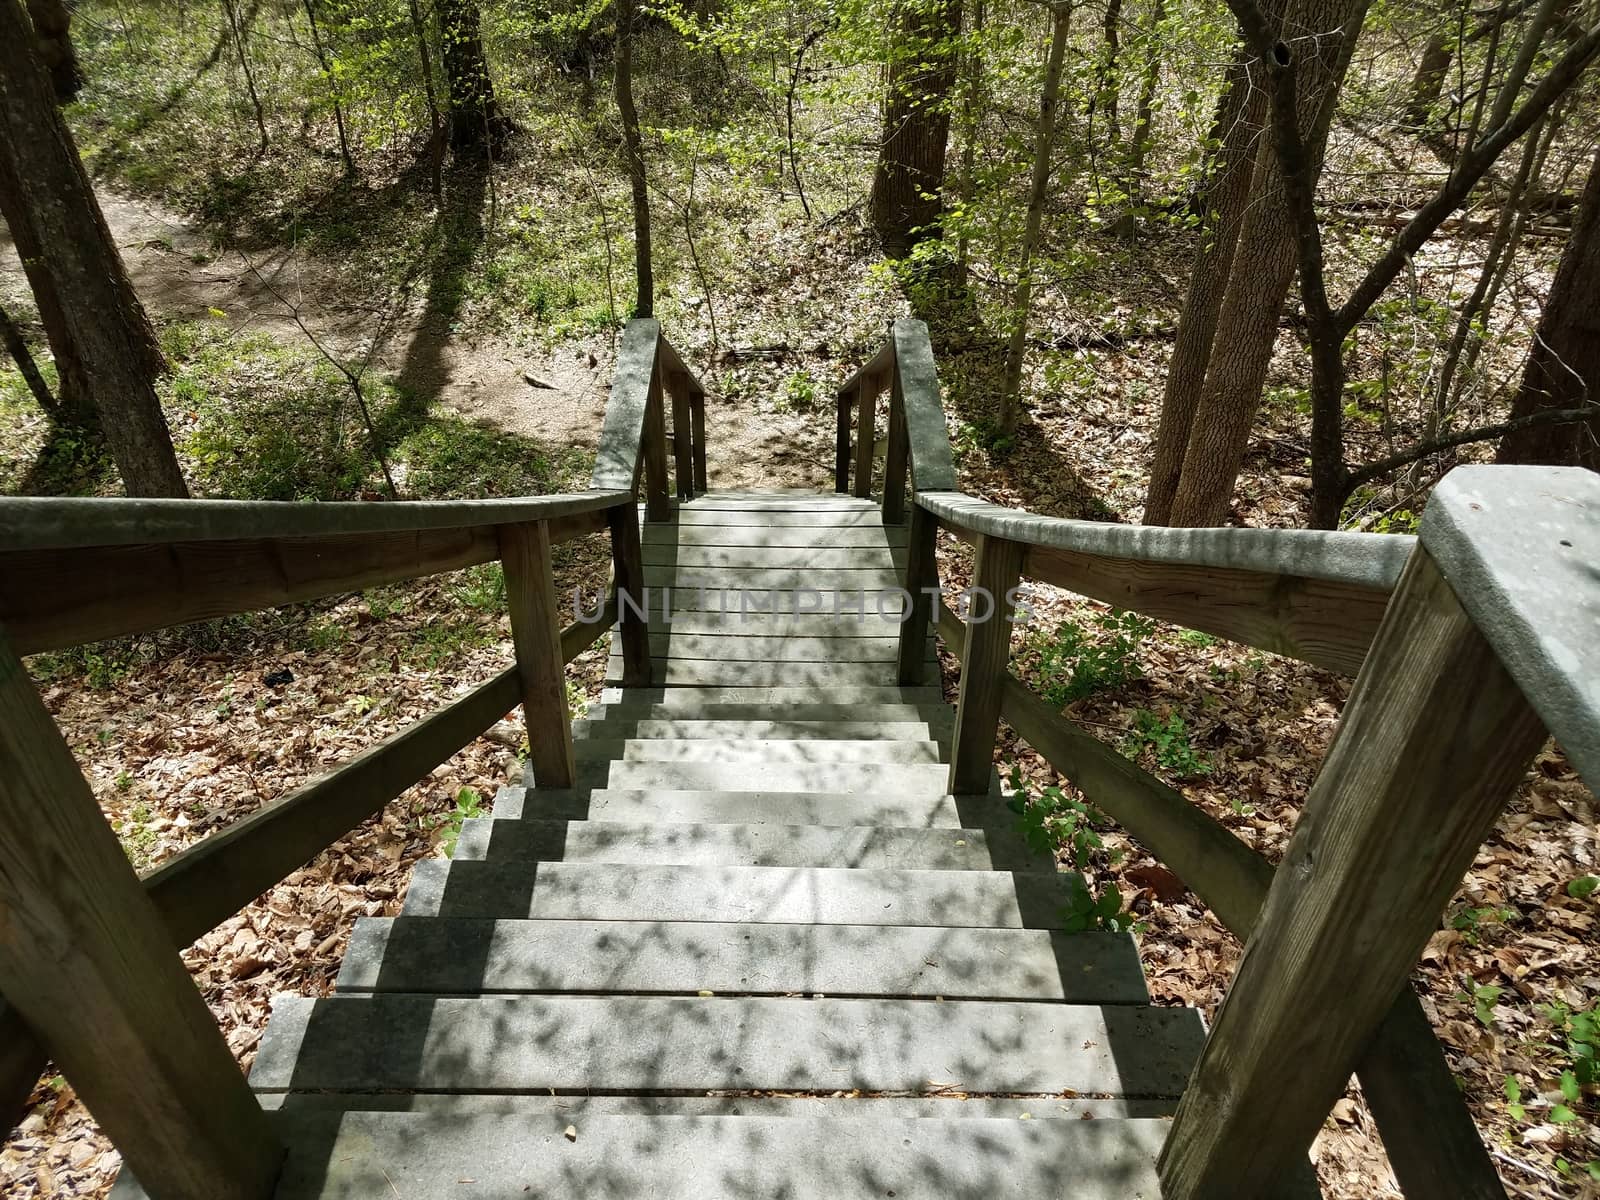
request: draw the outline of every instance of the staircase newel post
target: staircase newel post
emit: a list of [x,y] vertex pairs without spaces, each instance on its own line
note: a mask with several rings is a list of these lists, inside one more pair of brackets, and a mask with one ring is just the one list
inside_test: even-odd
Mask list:
[[646,520],[654,522],[671,520],[673,508],[669,495],[666,443],[665,408],[663,398],[661,358],[658,347],[653,358],[642,435],[642,455],[646,489]]
[[707,475],[707,456],[705,418],[706,393],[703,386],[691,375],[685,375],[686,382],[691,391],[691,421],[693,444],[693,491],[701,495],[708,490]]
[[987,535],[978,538],[973,582],[969,598],[957,715],[952,746],[949,790],[952,795],[982,795],[988,791],[1015,610],[1014,591],[1019,581],[1024,548],[1023,544]]
[[637,507],[630,500],[609,510],[618,629],[623,662],[622,687],[649,687],[652,681],[648,620],[649,598],[645,584]]
[[917,503],[914,498],[911,506],[904,586],[909,595],[909,611],[899,630],[897,681],[902,686],[921,686],[924,682],[928,632],[934,616],[931,595],[922,589],[936,586],[938,579],[936,556],[937,520]]
[[856,431],[854,495],[859,498],[869,498],[871,494],[873,454],[875,447],[875,415],[878,386],[875,378],[863,378],[857,390],[857,427]]
[[574,785],[576,772],[565,680],[565,664],[561,646],[561,623],[552,565],[548,522],[538,521],[497,527],[529,746],[529,761],[537,787],[568,788]]
[[0,974],[7,999],[62,1070],[151,1196],[265,1200],[273,1195],[284,1152],[148,897],[61,735],[4,635],[0,633],[0,883]]
[[1408,977],[1447,902],[1546,733],[1542,724],[1424,546],[1412,553],[1360,675],[1171,1128],[1160,1162],[1163,1197],[1174,1200],[1271,1195],[1290,1164],[1301,1160]]
[[901,525],[905,519],[905,498],[909,445],[903,398],[898,372],[891,373],[890,402],[882,506],[882,519],[885,525]]
[[835,491],[840,494],[848,494],[850,490],[851,446],[851,416],[856,394],[854,389],[840,392],[836,398],[836,438]]
[[692,426],[690,389],[688,373],[672,370],[666,382],[672,403],[674,466],[677,494],[680,501],[692,498],[695,488],[694,440]]

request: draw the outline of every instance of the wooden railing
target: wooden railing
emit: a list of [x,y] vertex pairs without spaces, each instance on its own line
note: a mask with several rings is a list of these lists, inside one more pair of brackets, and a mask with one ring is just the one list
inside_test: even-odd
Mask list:
[[[914,612],[901,629],[900,683],[919,684],[929,621],[962,663],[949,789],[959,795],[987,790],[1000,719],[1181,878],[1247,946],[1172,1125],[1160,1165],[1167,1200],[1267,1197],[1306,1150],[1353,1072],[1360,1078],[1399,1182],[1411,1200],[1503,1200],[1505,1194],[1408,976],[1451,895],[1548,730],[1593,785],[1600,772],[1600,477],[1579,469],[1458,468],[1435,489],[1418,538],[1301,531],[1164,529],[1053,519],[989,504],[958,493],[925,326],[900,319],[885,347],[839,391],[837,488],[871,495],[875,398],[890,392],[883,490],[884,520],[902,520],[907,467],[913,494],[904,581]],[[1173,789],[1062,716],[1007,671],[1012,615],[1002,599],[1025,577],[1358,677],[1334,742],[1308,797],[1282,866],[1277,869]],[[965,622],[936,594],[935,538],[940,527],[976,547],[972,585],[998,600],[992,620]],[[850,414],[859,427],[852,454]]]
[[[703,390],[651,321],[634,321],[625,331],[592,487],[585,493],[509,500],[314,504],[94,499],[0,499],[0,868],[0,1125],[14,1126],[48,1057],[53,1058],[151,1194],[263,1200],[272,1194],[283,1153],[177,953],[321,852],[521,704],[535,780],[544,786],[570,787],[576,777],[563,667],[615,625],[629,683],[650,683],[636,486],[642,472],[647,484],[647,520],[670,518],[662,382],[673,397],[678,494],[704,488]],[[315,780],[174,856],[142,879],[136,876],[21,662],[21,655],[413,579],[497,560],[504,569],[516,664],[459,699]],[[598,619],[560,626],[551,547],[601,531],[610,533],[614,590]]]

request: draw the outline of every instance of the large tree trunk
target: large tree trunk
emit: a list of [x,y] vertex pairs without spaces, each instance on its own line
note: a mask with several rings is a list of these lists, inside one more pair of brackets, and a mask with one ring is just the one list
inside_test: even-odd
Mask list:
[[27,0],[27,10],[33,24],[40,59],[49,73],[57,99],[62,102],[73,100],[86,82],[70,37],[70,13],[63,0]]
[[478,0],[439,0],[438,8],[443,48],[442,56],[450,107],[450,143],[454,153],[461,158],[492,158],[499,150],[509,129],[509,122],[499,111],[483,47]]
[[[1600,405],[1600,160],[1598,156],[1591,170],[1574,226],[1537,328],[1537,333],[1512,410],[1512,419],[1530,417],[1540,412]],[[1582,465],[1600,471],[1600,407],[1595,408],[1596,415],[1586,422],[1536,424],[1505,435],[1500,444],[1496,460],[1503,463]]]
[[1211,351],[1251,190],[1267,104],[1265,91],[1249,79],[1253,56],[1241,43],[1230,66],[1213,128],[1221,140],[1203,196],[1203,237],[1191,274],[1168,369],[1143,520],[1146,525],[1168,524]]
[[[1294,274],[1298,252],[1273,143],[1262,139],[1254,183],[1226,291],[1169,521],[1186,527],[1220,524],[1225,518],[1259,404],[1276,339],[1281,308]],[[1367,8],[1367,0],[1297,0],[1284,24],[1284,40],[1293,47],[1298,60],[1296,106],[1313,179],[1318,171],[1338,92]]]
[[895,10],[885,103],[884,127],[871,192],[871,219],[886,252],[892,258],[904,257],[919,240],[937,235],[950,119],[947,101],[956,79],[962,13],[961,0],[899,0]]
[[43,313],[50,306],[74,352],[128,494],[136,496],[187,496],[187,492],[153,382],[164,365],[152,331],[128,281],[70,135],[56,107],[50,80],[34,53],[30,25],[17,0],[0,0],[0,188],[8,221],[20,250],[35,249],[52,285],[36,298]]
[[1449,35],[1443,31],[1431,36],[1424,49],[1409,89],[1409,96],[1405,118],[1408,127],[1420,130],[1427,127],[1441,95],[1444,83],[1454,59],[1454,47]]
[[651,219],[641,131],[632,91],[631,55],[635,9],[634,0],[621,0],[619,7],[616,57],[614,70],[616,99],[624,133],[625,150],[630,177],[635,236],[636,295],[634,316],[653,316],[653,285]]

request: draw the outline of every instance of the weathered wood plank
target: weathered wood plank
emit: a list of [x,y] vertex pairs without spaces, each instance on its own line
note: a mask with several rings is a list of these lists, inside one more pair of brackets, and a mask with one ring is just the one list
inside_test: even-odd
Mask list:
[[856,521],[844,526],[787,524],[772,526],[757,524],[720,525],[685,523],[679,521],[650,525],[642,531],[642,543],[647,548],[714,547],[760,548],[825,546],[831,548],[882,547],[899,548],[907,543],[907,531],[903,528],[886,528]]
[[861,387],[877,388],[881,390],[882,385],[879,381],[887,377],[894,365],[894,346],[892,340],[886,340],[872,356],[848,378],[839,388],[836,395],[842,398],[848,394],[853,395]]
[[559,614],[547,529],[540,523],[500,527],[500,546],[529,747],[529,761],[541,786],[563,788],[572,786],[575,776],[570,720],[566,695]]
[[899,318],[893,323],[892,338],[895,351],[896,377],[902,391],[909,442],[909,460],[914,487],[917,492],[952,490],[957,486],[954,463],[931,345],[926,324],[913,318]]
[[[1163,1193],[1170,1200],[1266,1194],[1288,1164],[1305,1152],[1408,976],[1451,894],[1545,735],[1545,728],[1424,549],[1408,565],[1319,775],[1174,1122],[1161,1161]],[[1319,998],[1335,994],[1338,1005],[1319,1004]]]
[[911,511],[903,584],[905,590],[911,597],[909,617],[900,628],[897,661],[898,681],[905,686],[917,686],[923,683],[925,654],[922,649],[935,616],[932,610],[932,594],[925,590],[938,585],[936,550],[937,521],[927,511],[913,503]]
[[959,697],[951,755],[949,789],[954,796],[987,793],[1011,638],[1014,607],[1010,596],[1018,581],[1024,548],[1015,542],[986,537],[979,542],[973,576],[973,618],[966,623]]
[[850,492],[851,443],[851,413],[853,405],[853,392],[841,392],[836,401],[835,460],[835,491],[842,495]]
[[646,542],[643,553],[646,566],[675,566],[683,568],[780,569],[836,569],[891,568],[895,565],[892,548],[880,540],[877,545],[835,547],[830,545],[782,546],[734,546],[668,545]]
[[690,499],[694,494],[694,442],[691,419],[691,397],[686,373],[675,372],[668,368],[663,370],[665,389],[670,397],[673,415],[672,437],[674,454],[674,469],[677,495],[682,500]]
[[876,419],[875,414],[878,389],[864,385],[856,392],[857,413],[853,495],[858,498],[869,498],[871,494],[873,452],[876,435]]
[[885,526],[896,526],[904,522],[909,447],[900,378],[897,372],[891,381],[882,507]]
[[[499,554],[494,525],[459,528],[301,537],[117,545],[0,552],[0,620],[10,632],[17,651],[26,654],[376,587],[492,561]],[[551,521],[553,543],[605,529],[606,511],[595,510]]]
[[1106,557],[1047,547],[1030,547],[1022,571],[1028,577],[1128,609],[1350,675],[1357,674],[1390,599],[1388,590],[1308,578],[1239,570]]
[[651,377],[647,393],[646,411],[643,430],[642,458],[645,483],[645,503],[647,519],[651,521],[669,520],[674,509],[669,496],[665,411],[659,368]]
[[618,633],[612,644],[620,651],[623,667],[620,677],[626,687],[649,687],[652,678],[648,637],[649,605],[643,571],[638,512],[631,504],[611,510],[614,597],[618,607],[617,615]]
[[230,541],[447,530],[573,516],[604,509],[627,498],[625,488],[513,499],[368,502],[299,502],[109,498],[0,498],[0,547],[8,551],[78,548],[177,542]]
[[171,857],[143,880],[174,944],[184,946],[219,924],[346,834],[486,730],[519,702],[517,671],[510,668],[459,699],[347,761],[339,767]]
[[[1272,865],[1176,791],[1090,734],[1072,725],[1012,676],[1007,675],[1001,713],[1018,735],[1162,862],[1175,872],[1239,939],[1249,938],[1274,877]],[[1356,1070],[1387,1146],[1390,1162],[1406,1194],[1414,1200],[1505,1200],[1505,1193],[1440,1046],[1413,992],[1405,987],[1389,1010]],[[940,604],[939,631],[947,645],[959,649],[965,640],[961,621],[948,605]]]
[[704,493],[708,487],[708,469],[705,418],[705,390],[698,380],[691,378],[693,385],[691,411],[691,419],[693,440],[693,480],[696,493]]
[[591,488],[633,491],[636,486],[646,434],[647,407],[657,369],[658,347],[661,341],[659,323],[651,318],[634,318],[625,326],[619,347],[591,480]]
[[607,599],[596,619],[592,621],[575,620],[561,631],[560,640],[563,663],[569,663],[608,632],[616,624],[618,609],[616,596]]
[[0,635],[0,820],[7,831],[0,848],[0,968],[8,1001],[42,1042],[134,1171],[158,1194],[264,1200],[272,1195],[283,1152],[232,1059],[232,1055],[104,817],[68,746],[33,688],[20,660]]

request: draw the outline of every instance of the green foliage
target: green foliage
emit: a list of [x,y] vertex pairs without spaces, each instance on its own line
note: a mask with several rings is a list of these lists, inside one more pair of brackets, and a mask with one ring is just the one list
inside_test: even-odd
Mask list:
[[467,606],[481,611],[498,613],[505,611],[507,600],[503,566],[498,562],[491,562],[466,569],[458,574],[451,590],[454,597]]
[[1015,656],[1020,674],[1034,684],[1050,704],[1059,707],[1098,692],[1124,687],[1144,675],[1138,656],[1139,647],[1155,632],[1155,622],[1138,614],[1115,609],[1108,612],[1093,612],[1086,621],[1062,620],[1053,631],[1031,628],[1025,634]]
[[1475,1018],[1486,1027],[1492,1027],[1494,1022],[1494,1010],[1504,990],[1496,985],[1479,984],[1474,986],[1471,992],[1458,992],[1455,999],[1472,1004]]
[[483,815],[483,798],[476,789],[464,786],[457,791],[454,808],[445,818],[446,833],[441,842],[442,848],[446,857],[453,857],[457,846],[464,822],[468,819]]
[[1028,845],[1035,853],[1053,856],[1062,852],[1075,869],[1086,869],[1093,857],[1104,852],[1104,843],[1095,828],[1095,822],[1104,823],[1105,819],[1093,806],[1055,785],[1046,786],[1037,794],[1032,793],[1019,767],[1013,767],[1008,778],[1013,794],[1006,806],[1018,816],[1018,825]]
[[1570,897],[1581,900],[1586,899],[1595,894],[1600,888],[1600,876],[1592,875],[1586,875],[1572,879],[1566,886],[1566,892]]
[[1517,910],[1504,906],[1494,905],[1490,906],[1463,906],[1450,919],[1450,927],[1462,932],[1466,941],[1474,945],[1478,944],[1483,926],[1490,923],[1505,923],[1517,918]]
[[1103,930],[1109,932],[1127,932],[1137,928],[1133,915],[1124,906],[1124,898],[1116,886],[1108,882],[1097,896],[1082,877],[1074,873],[1066,876],[1068,902],[1062,912],[1062,930],[1069,933]]
[[1135,759],[1146,749],[1152,750],[1157,765],[1180,778],[1188,778],[1211,773],[1212,764],[1194,751],[1184,719],[1175,712],[1163,717],[1150,710],[1141,708],[1134,711],[1131,726],[1122,743],[1123,753]]

